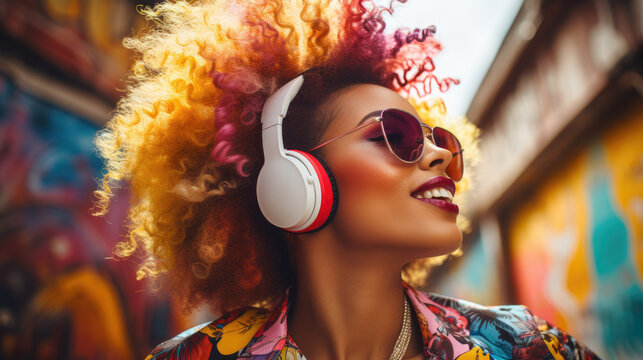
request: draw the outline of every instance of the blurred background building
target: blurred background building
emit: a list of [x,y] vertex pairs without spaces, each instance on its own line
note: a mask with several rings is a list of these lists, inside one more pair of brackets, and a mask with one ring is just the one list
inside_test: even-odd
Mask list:
[[93,137],[108,118],[123,88],[121,80],[129,68],[131,56],[121,44],[123,37],[144,26],[143,18],[135,12],[135,6],[146,1],[112,0],[32,0],[10,1],[0,0],[0,359],[143,359],[153,346],[170,337],[186,326],[170,300],[159,300],[146,291],[149,284],[135,281],[136,263],[110,260],[112,246],[124,235],[124,221],[128,201],[126,193],[122,193],[106,218],[90,216],[91,195],[104,168],[93,147]]
[[448,262],[434,272],[429,290],[488,304],[517,303],[528,305],[534,313],[566,329],[607,359],[641,359],[643,355],[643,80],[643,1],[578,0],[574,1],[527,0],[523,4],[500,49],[469,108],[466,116],[482,129],[481,156],[474,189],[469,195],[469,214],[474,230],[464,238],[464,256]]
[[[463,256],[449,261],[434,271],[428,290],[487,304],[518,303],[527,305],[538,315],[566,329],[607,359],[637,359],[643,355],[643,79],[643,0],[525,0],[466,115],[483,130],[476,186],[468,201],[472,232],[465,236]],[[122,38],[145,27],[144,20],[134,10],[136,6],[156,3],[151,0],[0,0],[0,359],[142,359],[153,346],[193,324],[194,318],[181,315],[171,299],[159,300],[146,291],[151,284],[135,281],[135,263],[110,260],[112,245],[123,236],[128,198],[124,191],[106,219],[90,216],[91,194],[103,170],[92,144],[94,135],[106,121],[124,87],[121,81],[130,66],[130,55],[121,45]]]

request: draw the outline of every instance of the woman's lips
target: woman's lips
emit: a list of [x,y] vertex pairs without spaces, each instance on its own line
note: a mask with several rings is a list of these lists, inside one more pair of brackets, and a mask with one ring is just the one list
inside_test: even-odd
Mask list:
[[443,210],[457,214],[459,214],[459,208],[456,204],[440,199],[436,199],[432,198],[430,199],[420,198],[416,198],[414,199],[419,200],[428,203],[437,207]]
[[410,194],[413,196],[418,193],[425,192],[423,191],[434,189],[432,188],[440,187],[444,188],[451,192],[451,194],[455,195],[455,183],[450,179],[446,177],[442,176],[437,176],[432,178],[428,181],[419,186],[416,190],[415,190]]
[[436,195],[432,197],[430,196],[422,196],[431,193],[433,189],[441,188],[451,193],[451,199],[455,193],[455,183],[449,178],[441,176],[437,176],[424,183],[411,193],[411,196],[416,199],[435,206],[443,210],[457,214],[459,214],[459,207],[444,197]]

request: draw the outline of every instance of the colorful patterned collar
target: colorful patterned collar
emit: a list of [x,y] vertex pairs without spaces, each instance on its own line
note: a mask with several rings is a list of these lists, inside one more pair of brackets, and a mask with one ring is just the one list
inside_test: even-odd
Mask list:
[[[525,306],[506,306],[486,307],[463,300],[419,292],[404,283],[404,290],[414,309],[421,332],[425,357],[430,360],[445,360],[538,359],[553,360],[576,359],[599,359],[595,354],[558,328],[535,316]],[[288,333],[287,318],[293,297],[288,294],[272,314],[264,310],[253,308],[237,310],[213,322],[195,327],[161,344],[148,356],[146,360],[222,359],[238,359],[273,360],[280,359],[305,360],[304,356]]]
[[[434,348],[439,351],[446,341],[453,345],[453,352],[458,355],[470,351],[470,346],[461,340],[468,338],[467,319],[456,311],[448,307],[444,307],[433,301],[426,294],[417,291],[404,283],[405,294],[413,305],[422,334],[423,339],[425,356],[429,359],[440,358],[430,350]],[[256,327],[258,328],[255,334],[238,356],[239,359],[268,359],[277,354],[281,355],[279,359],[295,355],[294,359],[306,359],[288,333],[287,326],[287,317],[291,304],[291,296],[286,296],[280,306],[270,316],[264,311],[247,312],[238,318],[239,330],[250,332]],[[483,355],[481,350],[478,355]],[[262,321],[264,325],[259,325]],[[227,352],[235,349],[231,348]]]

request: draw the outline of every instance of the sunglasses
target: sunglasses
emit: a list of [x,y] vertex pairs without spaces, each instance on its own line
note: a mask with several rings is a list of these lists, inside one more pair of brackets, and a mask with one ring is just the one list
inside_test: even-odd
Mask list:
[[464,164],[461,145],[457,138],[448,130],[438,127],[431,127],[423,123],[413,115],[404,111],[396,109],[387,109],[368,114],[358,126],[347,132],[329,140],[309,150],[309,152],[316,150],[345,136],[375,123],[380,123],[384,139],[390,151],[401,161],[405,163],[413,163],[418,161],[423,155],[425,148],[425,138],[436,146],[447,150],[452,154],[452,158],[446,169],[446,173],[453,181],[460,181],[463,175]]

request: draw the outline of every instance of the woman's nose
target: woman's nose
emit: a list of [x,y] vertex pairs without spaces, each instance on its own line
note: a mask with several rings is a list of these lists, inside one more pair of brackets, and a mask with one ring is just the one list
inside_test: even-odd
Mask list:
[[427,139],[425,143],[425,147],[423,156],[419,161],[419,168],[426,170],[435,170],[440,171],[441,175],[446,173],[446,169],[451,161],[453,156],[449,150],[445,149],[437,146]]

